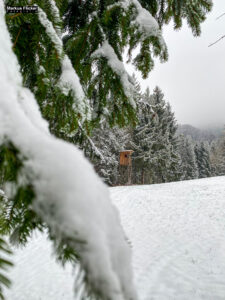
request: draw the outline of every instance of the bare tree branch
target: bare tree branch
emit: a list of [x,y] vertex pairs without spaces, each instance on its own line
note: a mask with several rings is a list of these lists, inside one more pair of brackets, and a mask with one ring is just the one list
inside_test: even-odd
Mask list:
[[217,20],[224,16],[225,14],[224,12],[223,14],[216,18],[216,20]]
[[225,38],[225,35],[223,35],[223,36],[214,42],[209,45],[208,47],[210,47],[214,45],[220,41]]
[[[209,45],[208,47],[210,47],[214,45],[220,41],[225,38],[225,35],[224,35],[217,40]],[[225,16],[225,13],[222,14],[215,19],[217,20],[221,18],[221,17]]]

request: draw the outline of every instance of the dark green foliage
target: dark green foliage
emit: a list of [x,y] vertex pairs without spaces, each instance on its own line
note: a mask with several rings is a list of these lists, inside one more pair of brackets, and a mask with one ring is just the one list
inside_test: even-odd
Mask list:
[[[136,119],[135,112],[132,106],[129,102],[122,85],[119,76],[110,68],[106,59],[102,58],[96,62],[96,66],[101,72],[97,73],[93,78],[92,82],[89,86],[89,91],[93,99],[93,103],[95,107],[94,112],[93,121],[99,123],[103,115],[109,115],[104,117],[106,117],[111,127],[117,124],[121,126],[125,126],[131,122],[135,122]],[[107,110],[105,109],[107,105]]]
[[[168,56],[166,47],[159,32],[150,37],[139,27],[135,20],[138,14],[137,7],[133,4],[125,9],[120,1],[102,0],[91,1],[91,0],[55,1],[59,9],[61,20],[57,19],[53,14],[49,1],[39,0],[30,3],[26,0],[6,0],[5,5],[21,5],[36,4],[43,9],[56,30],[59,28],[68,34],[63,37],[65,51],[69,56],[82,84],[87,97],[90,101],[91,119],[86,116],[82,116],[80,110],[74,109],[73,105],[75,96],[71,94],[65,96],[57,85],[62,70],[60,56],[39,20],[37,14],[12,14],[6,16],[7,23],[13,42],[13,48],[18,58],[25,85],[33,91],[40,106],[43,115],[49,122],[51,132],[55,135],[67,140],[78,143],[83,143],[79,138],[90,134],[91,130],[98,125],[103,116],[111,126],[117,125],[124,126],[136,122],[135,113],[135,107],[130,104],[130,100],[126,94],[120,77],[111,67],[104,57],[93,58],[92,55],[106,40],[113,49],[118,59],[122,61],[124,50],[128,47],[129,60],[139,69],[145,79],[154,66],[153,57],[158,57],[163,61],[167,60]],[[140,4],[157,19],[161,27],[173,19],[176,29],[182,25],[182,19],[186,19],[195,34],[200,34],[200,24],[205,18],[206,13],[212,8],[208,0],[196,1],[173,1],[163,0],[145,1],[141,0]],[[131,53],[140,44],[140,51],[133,59]],[[85,134],[80,133],[78,123],[82,122],[83,130],[87,130]],[[45,69],[40,73],[40,65]]]
[[10,143],[6,143],[1,146],[0,151],[0,168],[1,188],[4,190],[10,189],[12,196],[9,198],[5,197],[1,197],[0,202],[1,211],[0,228],[0,234],[10,234],[13,240],[17,240],[17,242],[25,243],[33,228],[35,228],[35,222],[34,213],[30,211],[29,206],[34,198],[34,194],[32,186],[19,182],[19,178],[21,174],[23,167],[22,158],[19,153],[17,149]]
[[[0,256],[0,270],[5,271],[3,272],[7,271],[8,268],[13,266],[12,262],[11,262],[7,259],[5,257],[11,255],[12,253],[9,249],[9,248],[5,241],[1,238],[0,239],[0,253],[5,255],[4,256],[4,257]],[[0,271],[0,299],[3,300],[5,299],[3,295],[3,288],[4,286],[9,288],[11,284],[10,280],[7,278],[5,274]]]
[[31,208],[31,203],[34,198],[34,194],[33,189],[29,186],[21,186],[17,187],[15,186],[16,195],[9,198],[4,197],[1,203],[4,208],[3,211],[3,218],[1,223],[1,229],[2,233],[6,234],[10,234],[10,239],[11,243],[16,244],[25,244],[32,233],[34,229],[39,228],[37,229],[42,229],[41,221],[37,216],[35,212]]
[[168,0],[154,0],[150,1],[146,0],[139,0],[143,7],[150,10],[153,16],[157,19],[161,28],[164,24],[168,24],[172,20],[174,23],[174,28],[178,29],[182,26],[183,20],[185,18],[194,35],[200,35],[201,32],[200,25],[206,18],[206,13],[212,9],[212,0],[198,0],[200,1],[192,0],[172,0],[174,1]]
[[[7,23],[13,42],[13,49],[18,58],[25,86],[29,88],[34,93],[40,107],[43,117],[49,121],[50,129],[53,134],[59,137],[71,140],[68,138],[78,127],[78,121],[81,117],[79,111],[74,111],[73,107],[74,101],[74,97],[71,93],[67,96],[65,96],[57,85],[59,79],[61,74],[61,63],[59,54],[52,43],[45,31],[45,29],[40,23],[37,14],[19,14],[17,15],[7,15],[6,18]],[[35,1],[46,13],[51,21],[56,26],[62,27],[62,24],[55,23],[55,19],[51,13],[50,6],[48,1]],[[28,1],[18,1],[17,5],[27,5]],[[15,1],[6,1],[8,5],[15,5]],[[40,66],[44,69],[41,71]]]
[[22,165],[21,159],[19,157],[19,153],[17,149],[10,143],[6,143],[0,146],[0,170],[1,186],[2,186],[4,182],[8,181],[13,182],[17,180],[18,173]]

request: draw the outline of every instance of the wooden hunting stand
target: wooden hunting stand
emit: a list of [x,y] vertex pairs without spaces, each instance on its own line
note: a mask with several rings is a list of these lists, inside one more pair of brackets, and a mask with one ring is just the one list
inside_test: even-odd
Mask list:
[[133,152],[133,150],[125,150],[120,152],[120,166],[124,166],[122,168],[126,167],[127,172],[127,176],[128,180],[127,179],[127,184],[131,184],[132,182],[132,161],[131,156]]

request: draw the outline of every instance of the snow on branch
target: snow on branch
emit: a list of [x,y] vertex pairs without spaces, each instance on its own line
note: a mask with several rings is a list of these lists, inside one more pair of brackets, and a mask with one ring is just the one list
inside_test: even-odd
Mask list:
[[57,34],[53,26],[52,22],[49,21],[45,12],[39,7],[38,8],[38,17],[40,22],[43,26],[45,29],[47,34],[51,40],[53,44],[54,44],[57,51],[60,57],[62,57],[63,53],[63,44],[61,39]]
[[33,124],[34,125],[44,133],[50,134],[49,130],[49,126],[46,120],[44,120],[41,116],[38,104],[37,103],[30,90],[28,89],[22,88],[24,89],[19,89],[18,94],[18,100],[21,106],[21,107],[26,115],[26,117],[30,119],[30,120]]
[[[40,23],[42,24],[45,29],[47,34],[51,40],[55,47],[60,57],[62,66],[62,73],[58,83],[58,85],[62,90],[65,95],[68,95],[69,91],[72,90],[76,100],[74,109],[78,111],[81,114],[83,121],[85,118],[90,119],[90,114],[88,102],[86,98],[78,76],[72,65],[72,64],[68,56],[64,53],[62,40],[61,33],[59,37],[52,24],[47,17],[46,13],[39,7],[38,11],[38,15]],[[51,0],[52,5],[54,13],[57,8],[55,4],[53,7],[53,0]],[[59,18],[59,12],[58,15]]]
[[[59,11],[54,0],[48,0],[50,4],[51,11],[55,21],[57,24],[61,24],[62,22],[61,20]],[[57,25],[56,24],[56,29],[57,33],[59,36],[60,38],[62,34],[61,28]]]
[[114,72],[120,77],[125,93],[125,94],[129,100],[131,105],[135,108],[136,107],[136,103],[133,99],[134,91],[134,87],[130,81],[128,75],[127,71],[125,69],[123,62],[119,60],[114,50],[107,40],[105,40],[100,48],[95,51],[92,55],[93,58],[100,57],[105,57],[107,60],[109,65]]
[[[73,249],[79,254],[81,266],[86,272],[88,282],[97,291],[101,293],[103,299],[120,300],[137,299],[132,281],[130,249],[126,243],[118,214],[110,200],[108,190],[96,174],[90,164],[76,147],[54,137],[46,130],[46,126],[37,107],[33,93],[22,87],[22,77],[19,71],[19,66],[15,55],[12,50],[12,44],[10,40],[10,36],[5,23],[4,8],[4,1],[0,0],[0,58],[0,78],[1,86],[0,109],[0,141],[10,141],[20,152],[22,157],[27,157],[23,162],[23,175],[34,188],[35,198],[32,203],[31,207],[48,226],[59,241],[66,240]],[[42,22],[46,17],[40,11]],[[21,97],[25,98],[21,105]],[[56,41],[60,46],[60,41]]]
[[155,18],[153,17],[149,11],[142,7],[138,0],[130,0],[131,2],[135,7],[137,11],[137,15],[135,21],[134,19],[133,24],[135,24],[138,26],[139,30],[142,34],[142,39],[149,37],[154,36],[158,38],[162,47],[162,48],[166,49],[166,45],[164,39],[163,39],[161,31],[157,22]]
[[159,32],[159,27],[157,22],[153,16],[145,9],[142,7],[138,0],[132,0],[131,2],[135,7],[138,13],[134,22],[135,23],[137,23],[141,31],[146,33],[149,36],[158,36]]
[[154,17],[153,17],[149,11],[142,7],[142,6],[138,0],[122,0],[112,5],[108,6],[109,9],[114,6],[119,6],[123,8],[126,12],[130,7],[130,6],[134,6],[137,14],[132,22],[132,25],[136,25],[138,29],[142,34],[142,40],[148,37],[154,36],[159,38],[160,43],[163,48],[167,48],[160,29],[158,23]]
[[64,93],[67,95],[70,89],[72,89],[79,99],[83,99],[85,96],[81,84],[80,86],[79,78],[74,69],[70,60],[66,54],[62,62],[62,72],[59,85],[64,89]]

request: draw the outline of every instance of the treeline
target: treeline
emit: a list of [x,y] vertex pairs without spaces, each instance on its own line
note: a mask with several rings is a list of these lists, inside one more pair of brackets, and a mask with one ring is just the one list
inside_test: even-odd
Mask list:
[[97,172],[104,180],[108,185],[115,185],[126,184],[128,181],[128,166],[119,166],[119,153],[124,150],[129,149],[134,151],[132,157],[132,173],[131,180],[132,184],[151,184],[192,179],[203,178],[213,176],[225,175],[225,135],[210,143],[203,141],[199,141],[193,140],[191,136],[187,136],[177,133],[178,125],[169,103],[165,101],[164,96],[160,88],[156,87],[151,95],[148,87],[145,92],[141,94],[140,87],[134,77],[138,102],[137,127],[117,128],[119,127],[110,128],[104,120],[100,127],[94,130],[93,134],[89,141],[89,146],[91,143],[91,151],[88,146],[85,150],[86,154],[92,162]]

